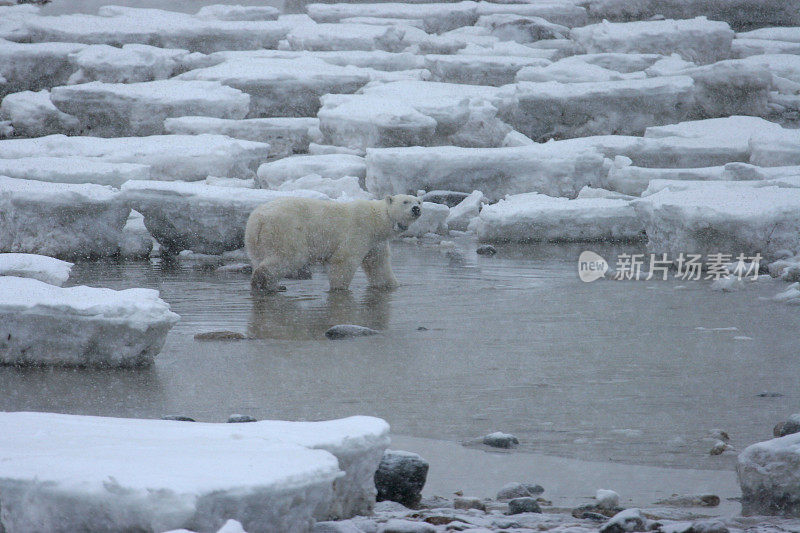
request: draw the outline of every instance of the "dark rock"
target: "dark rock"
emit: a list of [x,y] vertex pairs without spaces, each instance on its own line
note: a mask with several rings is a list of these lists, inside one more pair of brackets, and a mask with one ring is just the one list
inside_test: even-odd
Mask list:
[[242,340],[250,338],[246,335],[238,332],[230,331],[226,331],[213,331],[194,334],[194,339],[198,341],[219,341]]
[[162,420],[180,421],[187,422],[197,422],[194,419],[186,416],[178,415],[167,415],[162,417]]
[[729,533],[729,529],[724,524],[718,520],[712,519],[707,520],[695,521],[684,533]]
[[513,435],[500,432],[495,432],[488,435],[484,436],[482,440],[483,444],[494,447],[508,449],[519,445],[519,440]]
[[477,509],[482,511],[486,511],[486,506],[484,502],[479,498],[473,497],[458,497],[454,499],[453,504],[455,509],[461,509],[465,510],[472,509]]
[[493,256],[498,252],[494,246],[487,244],[479,246],[476,250],[476,254],[480,255]]
[[759,397],[766,398],[777,398],[785,396],[781,393],[777,392],[762,392],[756,395]]
[[423,326],[419,326],[418,328],[417,326],[417,331],[428,331],[428,328]]
[[544,492],[544,488],[536,484],[525,484],[517,482],[512,482],[501,487],[496,496],[496,500],[508,500],[516,498],[532,497],[536,495]]
[[379,332],[367,327],[356,325],[335,325],[328,329],[325,333],[326,338],[334,340],[355,337],[375,335]]
[[782,437],[787,435],[796,433],[800,433],[800,416],[794,415],[789,419],[779,423],[774,427],[773,432],[774,437]]
[[521,498],[517,498],[510,500],[508,504],[509,508],[508,514],[512,515],[529,512],[532,513],[542,513],[541,509],[535,498],[529,497],[523,497]]
[[423,202],[432,202],[446,205],[451,208],[456,206],[469,196],[469,193],[441,190],[436,190],[425,193],[421,198]]
[[236,414],[231,414],[226,422],[231,423],[242,423],[257,422],[257,419],[248,415]]
[[571,513],[574,518],[586,518],[594,520],[598,519],[594,516],[601,516],[601,521],[603,521],[610,517],[612,517],[622,511],[622,508],[607,509],[595,504],[586,504],[573,509]]
[[421,493],[426,481],[429,467],[429,463],[417,454],[403,451],[387,450],[383,456],[374,477],[377,494],[376,501],[382,501],[386,500],[397,502],[407,507],[415,507],[420,503]]
[[647,530],[647,524],[646,520],[639,509],[633,508],[619,512],[615,515],[604,525],[599,529],[600,533],[617,533],[642,532]]
[[530,493],[534,495],[543,493],[546,490],[541,486],[542,485],[525,483],[525,487],[527,488]]
[[711,494],[690,495],[682,494],[674,494],[669,497],[662,500],[657,501],[656,504],[663,505],[667,505],[677,507],[717,507],[720,503],[720,499],[717,495]]

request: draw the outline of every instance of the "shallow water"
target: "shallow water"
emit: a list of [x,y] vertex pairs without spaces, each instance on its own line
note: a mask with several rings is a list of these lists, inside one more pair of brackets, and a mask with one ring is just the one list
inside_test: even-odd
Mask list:
[[[188,258],[175,263],[88,263],[76,265],[70,283],[116,288],[155,287],[181,317],[152,368],[135,370],[37,369],[0,368],[0,408],[153,418],[168,414],[187,415],[203,421],[224,421],[231,412],[266,418],[314,420],[360,414],[381,416],[390,422],[395,433],[459,441],[499,430],[517,434],[524,450],[588,459],[695,468],[731,468],[736,454],[710,457],[711,441],[702,440],[713,427],[727,430],[737,448],[770,437],[772,425],[798,410],[797,334],[800,318],[794,307],[761,299],[786,288],[783,282],[749,283],[742,292],[714,293],[707,281],[580,282],[575,260],[585,246],[506,246],[494,258],[474,255],[475,243],[462,242],[466,260],[453,263],[436,246],[395,243],[393,265],[402,286],[394,292],[369,292],[360,272],[348,294],[329,294],[325,274],[316,271],[312,280],[288,280],[286,293],[253,300],[246,273],[221,273]],[[355,323],[383,330],[380,336],[328,341],[323,331],[336,323]],[[257,336],[255,341],[195,342],[194,333],[228,329]],[[607,258],[624,249],[592,247]],[[759,397],[761,392],[776,392],[783,396]]]

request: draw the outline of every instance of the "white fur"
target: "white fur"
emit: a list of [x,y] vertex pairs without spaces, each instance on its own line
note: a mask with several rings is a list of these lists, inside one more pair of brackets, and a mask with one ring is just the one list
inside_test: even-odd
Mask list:
[[301,271],[313,262],[324,262],[327,267],[331,290],[347,290],[359,265],[364,269],[371,287],[394,288],[397,282],[391,269],[388,241],[393,235],[403,230],[419,216],[421,201],[416,197],[405,195],[394,195],[381,200],[359,200],[351,202],[337,202],[303,198],[289,198],[277,200],[260,206],[252,212],[247,223],[245,237],[247,251],[253,264],[252,286],[254,290],[269,292],[278,290],[278,281],[285,276]]

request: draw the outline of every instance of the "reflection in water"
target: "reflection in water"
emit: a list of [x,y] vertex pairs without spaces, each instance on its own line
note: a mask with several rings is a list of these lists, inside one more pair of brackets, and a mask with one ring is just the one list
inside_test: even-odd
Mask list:
[[324,338],[325,331],[333,325],[342,324],[354,324],[380,330],[386,329],[389,324],[391,292],[383,290],[367,289],[360,302],[356,301],[351,291],[329,291],[323,303],[315,298],[304,298],[277,293],[255,297],[249,327],[249,335],[263,339],[308,340]]
[[165,399],[164,389],[154,368],[118,369],[0,367],[0,411],[41,411],[110,416],[150,417],[161,416]]

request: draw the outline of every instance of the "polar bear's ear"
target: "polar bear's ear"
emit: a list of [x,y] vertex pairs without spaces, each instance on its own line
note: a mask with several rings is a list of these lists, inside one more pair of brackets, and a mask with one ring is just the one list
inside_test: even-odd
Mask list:
[[391,204],[393,200],[392,197],[393,196],[388,195],[383,199],[389,204]]

